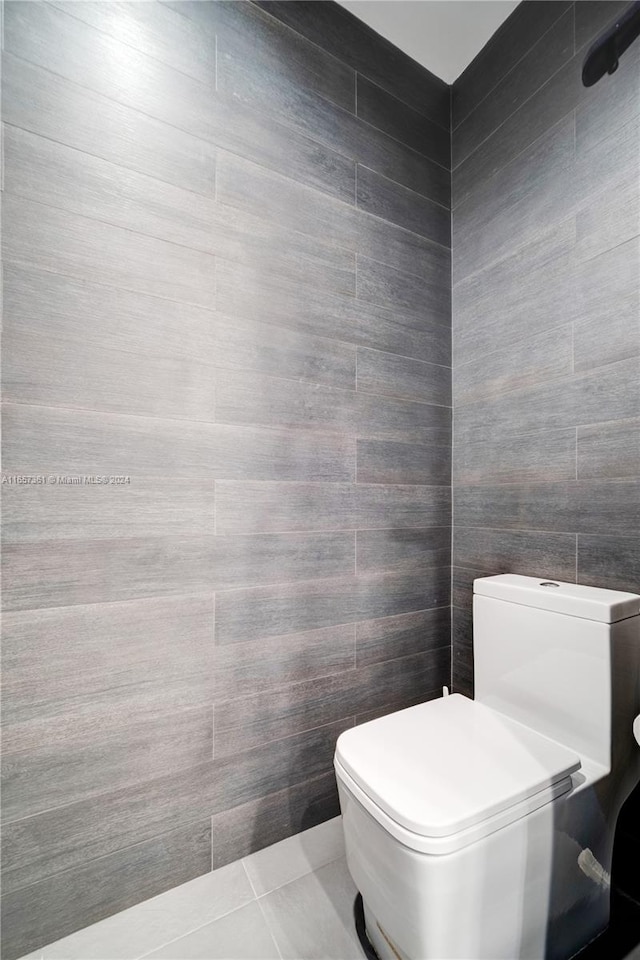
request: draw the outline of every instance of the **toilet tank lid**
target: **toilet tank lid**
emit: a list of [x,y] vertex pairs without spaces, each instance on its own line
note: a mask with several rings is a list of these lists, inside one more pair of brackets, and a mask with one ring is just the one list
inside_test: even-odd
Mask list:
[[590,620],[611,623],[640,614],[640,595],[542,578],[537,578],[508,574],[481,578],[474,580],[474,594]]

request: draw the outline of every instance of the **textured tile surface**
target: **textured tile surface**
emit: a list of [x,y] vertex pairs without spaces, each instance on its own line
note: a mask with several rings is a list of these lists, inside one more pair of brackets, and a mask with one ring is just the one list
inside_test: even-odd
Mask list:
[[[70,934],[50,955],[99,960],[110,941],[116,960],[143,956],[279,956],[259,908],[245,901],[240,877],[228,874],[228,898],[198,879],[188,904],[153,900],[144,913],[108,919],[112,913],[336,816],[338,803],[332,760],[337,734],[359,721],[434,695],[449,676],[451,392],[449,88],[336,5],[229,2],[70,3],[8,3],[3,37],[3,354],[4,582],[3,955],[9,960]],[[593,150],[592,118],[585,114],[580,134]],[[317,840],[320,854],[339,849]],[[306,852],[294,841],[299,868]],[[100,929],[73,934],[96,920]]]
[[632,47],[617,73],[587,90],[579,79],[586,49],[625,6],[616,2],[539,3],[527,0],[519,5],[453,87],[453,400],[455,412],[453,456],[453,686],[462,693],[473,695],[472,582],[475,577],[506,572],[548,577],[640,592],[638,553],[640,457],[639,329],[640,305],[640,217],[638,111],[640,84],[640,57]]

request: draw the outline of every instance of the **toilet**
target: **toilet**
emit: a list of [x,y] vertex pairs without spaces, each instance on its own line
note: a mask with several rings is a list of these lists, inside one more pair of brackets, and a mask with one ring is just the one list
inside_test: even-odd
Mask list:
[[633,732],[640,705],[640,595],[512,575],[476,579],[473,600],[475,701],[454,693],[374,720],[344,732],[337,741],[335,761],[349,871],[362,897],[367,936],[381,960],[568,960],[608,925],[611,860],[616,821],[623,802],[640,779],[640,749]]

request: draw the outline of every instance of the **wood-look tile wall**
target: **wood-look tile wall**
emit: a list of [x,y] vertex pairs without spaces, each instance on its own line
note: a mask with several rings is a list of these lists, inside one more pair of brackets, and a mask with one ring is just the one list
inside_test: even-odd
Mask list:
[[6,0],[4,15],[3,81],[4,475],[128,475],[125,485],[4,485],[4,607],[3,957],[9,960],[124,907],[337,813],[332,756],[337,733],[359,720],[433,696],[450,675],[450,90],[333,3],[46,3]]
[[544,3],[524,0],[454,86],[452,100],[454,495],[453,581],[453,674],[456,690],[472,693],[471,597],[473,576],[511,572],[640,592],[640,45],[631,46],[614,75],[585,90],[580,81],[585,50],[626,4],[615,2]]

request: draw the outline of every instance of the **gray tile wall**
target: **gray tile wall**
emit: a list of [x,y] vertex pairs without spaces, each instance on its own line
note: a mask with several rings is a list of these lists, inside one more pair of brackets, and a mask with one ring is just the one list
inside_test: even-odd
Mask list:
[[[130,485],[4,485],[4,582],[3,957],[9,959],[337,813],[331,757],[338,732],[358,721],[430,697],[449,679],[450,455],[451,426],[449,89],[332,3],[47,3],[6,0],[4,16],[3,90],[4,468],[6,475],[130,475]],[[607,458],[600,437],[584,436],[595,465]],[[551,367],[542,344],[530,369]]]
[[471,598],[473,577],[509,571],[640,592],[640,83],[640,45],[629,48],[616,74],[585,90],[579,81],[585,49],[626,4],[615,2],[540,3],[524,0],[453,87],[453,386],[454,408],[453,477],[454,489],[453,586],[453,676],[455,689],[472,694]]

